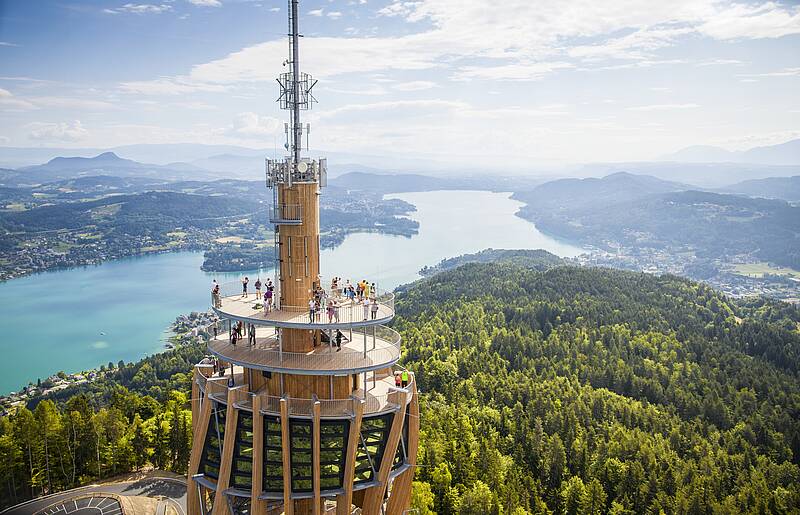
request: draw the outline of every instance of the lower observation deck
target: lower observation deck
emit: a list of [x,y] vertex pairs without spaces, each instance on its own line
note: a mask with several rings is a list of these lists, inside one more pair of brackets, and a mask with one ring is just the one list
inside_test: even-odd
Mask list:
[[226,333],[208,341],[208,351],[226,362],[254,369],[304,375],[335,375],[359,373],[388,367],[396,363],[400,357],[400,336],[396,331],[384,326],[374,326],[370,328],[365,328],[365,332],[343,332],[344,337],[340,351],[333,342],[319,344],[311,351],[303,353],[282,351],[279,339],[273,330],[265,328],[257,328],[255,345],[249,345],[247,337],[233,346]]
[[[235,387],[229,388],[227,384],[232,374],[207,378],[196,371],[195,380],[203,393],[222,405],[227,405],[229,390],[234,389],[234,404],[240,409],[252,412],[252,398],[257,395],[261,399],[261,413],[280,417],[280,401],[284,398],[287,402],[289,415],[293,417],[306,418],[312,416],[314,403],[320,402],[320,413],[322,418],[351,418],[353,414],[353,402],[364,401],[363,414],[371,416],[397,411],[398,407],[392,394],[397,393],[410,394],[415,379],[414,374],[409,372],[410,382],[403,389],[395,386],[394,376],[390,374],[374,374],[366,381],[366,389],[362,388],[353,391],[349,399],[312,399],[270,395],[262,391],[251,393],[241,387],[245,379],[244,371],[236,366],[233,376]],[[411,395],[406,395],[406,403],[411,403]]]
[[329,316],[326,304],[311,317],[309,306],[289,306],[283,305],[278,309],[265,310],[263,299],[257,299],[251,283],[248,295],[244,297],[240,284],[235,285],[229,284],[224,285],[219,296],[212,295],[212,308],[221,317],[260,325],[300,329],[343,329],[389,323],[394,316],[394,293],[380,291],[374,297],[377,307],[374,311],[371,304],[365,308],[364,304],[357,299],[351,300],[336,292],[329,294],[328,301],[334,303],[333,313]]

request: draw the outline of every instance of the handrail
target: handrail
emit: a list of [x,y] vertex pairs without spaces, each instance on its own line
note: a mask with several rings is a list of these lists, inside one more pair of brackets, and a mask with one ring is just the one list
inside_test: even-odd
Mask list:
[[276,205],[271,206],[269,212],[269,217],[270,223],[293,222],[302,222],[302,205],[298,204],[287,204],[281,203]]
[[250,345],[246,337],[234,346],[228,339],[227,331],[220,334],[219,338],[208,340],[208,351],[224,360],[254,368],[273,369],[284,369],[296,371],[304,370],[316,373],[335,372],[346,370],[353,371],[361,371],[391,364],[399,359],[401,352],[401,337],[398,332],[386,326],[376,325],[366,331],[366,346],[362,344],[363,333],[352,331],[352,340],[338,350],[331,338],[331,342],[322,344],[310,352],[281,351],[277,335],[257,338],[255,345]]
[[[299,323],[318,324],[342,324],[359,323],[372,320],[372,301],[365,311],[363,301],[359,302],[357,297],[352,300],[345,296],[342,287],[335,289],[322,287],[325,294],[322,304],[312,320],[309,315],[298,321]],[[259,301],[255,297],[254,280],[250,280],[248,286],[248,297],[243,298],[243,287],[241,281],[233,281],[220,284],[220,293],[218,297],[212,294],[212,305],[224,311],[225,301],[248,302],[255,307],[257,303],[263,305],[263,298]],[[371,291],[369,297],[370,301],[374,299],[378,306],[376,314],[377,319],[383,319],[387,311],[394,315],[395,293],[376,288],[377,291]],[[308,305],[297,306],[281,304],[279,308],[273,309],[274,312],[286,312],[300,314],[308,314],[310,310]],[[334,302],[330,318],[327,308],[330,301]],[[263,313],[254,309],[253,313],[257,315]],[[278,300],[274,298],[273,303],[277,304]],[[264,318],[269,319],[268,315]]]
[[[252,411],[252,397],[259,396],[261,401],[261,412],[276,415],[280,415],[280,402],[283,398],[287,401],[290,415],[302,417],[312,416],[314,403],[319,401],[321,417],[334,418],[348,417],[352,415],[352,401],[362,399],[357,393],[363,394],[363,390],[354,393],[350,398],[342,399],[313,399],[271,395],[263,393],[249,393],[238,385],[237,391],[234,396],[234,402],[241,407]],[[373,395],[367,390],[364,400],[364,413],[372,415],[392,410],[398,407],[390,402],[392,391],[401,391],[410,392],[416,376],[409,372],[410,381],[406,387],[398,389],[391,385],[387,394]],[[223,404],[227,404],[227,383],[216,380],[209,379],[200,388],[205,390],[206,395]],[[390,375],[378,381],[388,381],[393,377]],[[410,396],[406,401],[410,403]]]

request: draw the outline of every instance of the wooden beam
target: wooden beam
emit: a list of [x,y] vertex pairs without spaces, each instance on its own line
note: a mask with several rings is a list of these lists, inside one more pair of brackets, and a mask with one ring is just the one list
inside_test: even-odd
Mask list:
[[261,406],[261,397],[257,395],[252,398],[253,422],[252,480],[251,497],[251,512],[258,514],[264,513],[266,509],[266,504],[264,500],[259,499],[263,486],[264,445],[264,421],[263,416],[260,412]]
[[365,401],[361,399],[353,397],[352,402],[353,417],[350,422],[346,453],[345,458],[345,465],[343,483],[344,493],[337,496],[337,508],[336,515],[350,515],[353,496],[353,485],[354,475],[358,445],[360,438],[360,431]]
[[291,478],[290,429],[289,424],[290,420],[288,410],[288,401],[283,397],[280,401],[281,427],[282,447],[283,483],[284,501],[284,515],[294,515],[294,506],[291,497]]
[[407,460],[411,467],[394,479],[391,493],[387,505],[387,513],[391,514],[396,513],[404,513],[409,509],[411,500],[411,490],[416,468],[418,447],[419,443],[419,429],[420,425],[419,410],[419,401],[415,378],[411,384],[411,392],[412,398],[409,407],[409,425],[407,447]]
[[403,391],[394,391],[389,394],[390,402],[397,404],[399,408],[393,419],[380,466],[377,477],[378,485],[365,490],[365,497],[361,512],[365,515],[376,515],[380,514],[384,496],[387,488],[388,477],[393,463],[404,421],[407,406],[406,402],[408,393]]
[[220,466],[212,514],[215,515],[230,515],[227,497],[224,493],[229,487],[238,418],[238,410],[234,405],[237,399],[237,388],[229,388],[227,396],[227,404],[224,439]]
[[192,375],[191,400],[192,422],[192,434],[196,434],[200,412],[200,394],[198,382],[199,372],[198,368],[194,367]]
[[320,465],[320,456],[321,422],[320,417],[321,405],[319,400],[315,400],[312,412],[312,466],[313,502],[312,511],[313,515],[320,515],[321,498],[320,493],[320,478],[321,474]]
[[193,425],[195,427],[193,443],[187,475],[187,509],[189,514],[201,513],[199,502],[198,487],[197,483],[193,480],[193,476],[198,473],[201,458],[211,414],[211,408],[213,401],[206,397],[200,409],[199,415],[196,422],[193,417]]

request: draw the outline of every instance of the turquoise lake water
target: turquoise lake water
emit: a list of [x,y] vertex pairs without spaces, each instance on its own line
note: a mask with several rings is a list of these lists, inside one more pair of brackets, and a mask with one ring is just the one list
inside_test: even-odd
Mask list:
[[[221,282],[236,280],[243,274],[213,274],[200,271],[203,253],[182,252],[123,259],[95,266],[38,274],[0,284],[0,334],[5,363],[9,365],[0,376],[0,393],[4,394],[61,370],[74,372],[121,360],[132,361],[164,349],[164,332],[179,314],[208,309],[210,280],[215,277]],[[488,248],[542,248],[561,256],[576,256],[581,249],[541,234],[534,225],[513,215],[521,204],[510,199],[508,194],[479,191],[442,191],[389,195],[407,201],[418,207],[411,217],[420,222],[419,234],[410,238],[369,233],[351,235],[336,249],[323,251],[321,258],[322,274],[358,280],[366,277],[386,289],[418,279],[417,271],[424,266],[438,263],[441,259]],[[262,277],[271,276],[272,271],[262,270]],[[247,273],[251,278],[260,272]]]

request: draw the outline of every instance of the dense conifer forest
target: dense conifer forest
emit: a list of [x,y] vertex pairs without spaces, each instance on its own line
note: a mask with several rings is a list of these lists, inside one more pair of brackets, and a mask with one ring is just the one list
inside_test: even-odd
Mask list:
[[[415,371],[421,392],[421,442],[413,503],[420,514],[781,513],[800,512],[800,311],[787,304],[762,299],[732,300],[703,285],[676,277],[550,264],[469,263],[399,289],[396,328],[404,335],[404,365]],[[202,355],[202,348],[191,344],[135,363],[119,365],[101,381],[70,390],[0,420],[0,497],[3,505],[150,465],[184,473],[190,445],[191,415],[188,402],[189,370]]]
[[404,336],[405,365],[415,371],[422,391],[421,449],[414,502],[420,513],[562,513],[571,514],[618,513],[797,513],[800,508],[800,384],[798,377],[799,311],[789,305],[761,299],[735,303],[703,285],[671,276],[661,277],[596,268],[557,267],[543,272],[503,264],[468,264],[411,286],[400,297],[396,326]]

